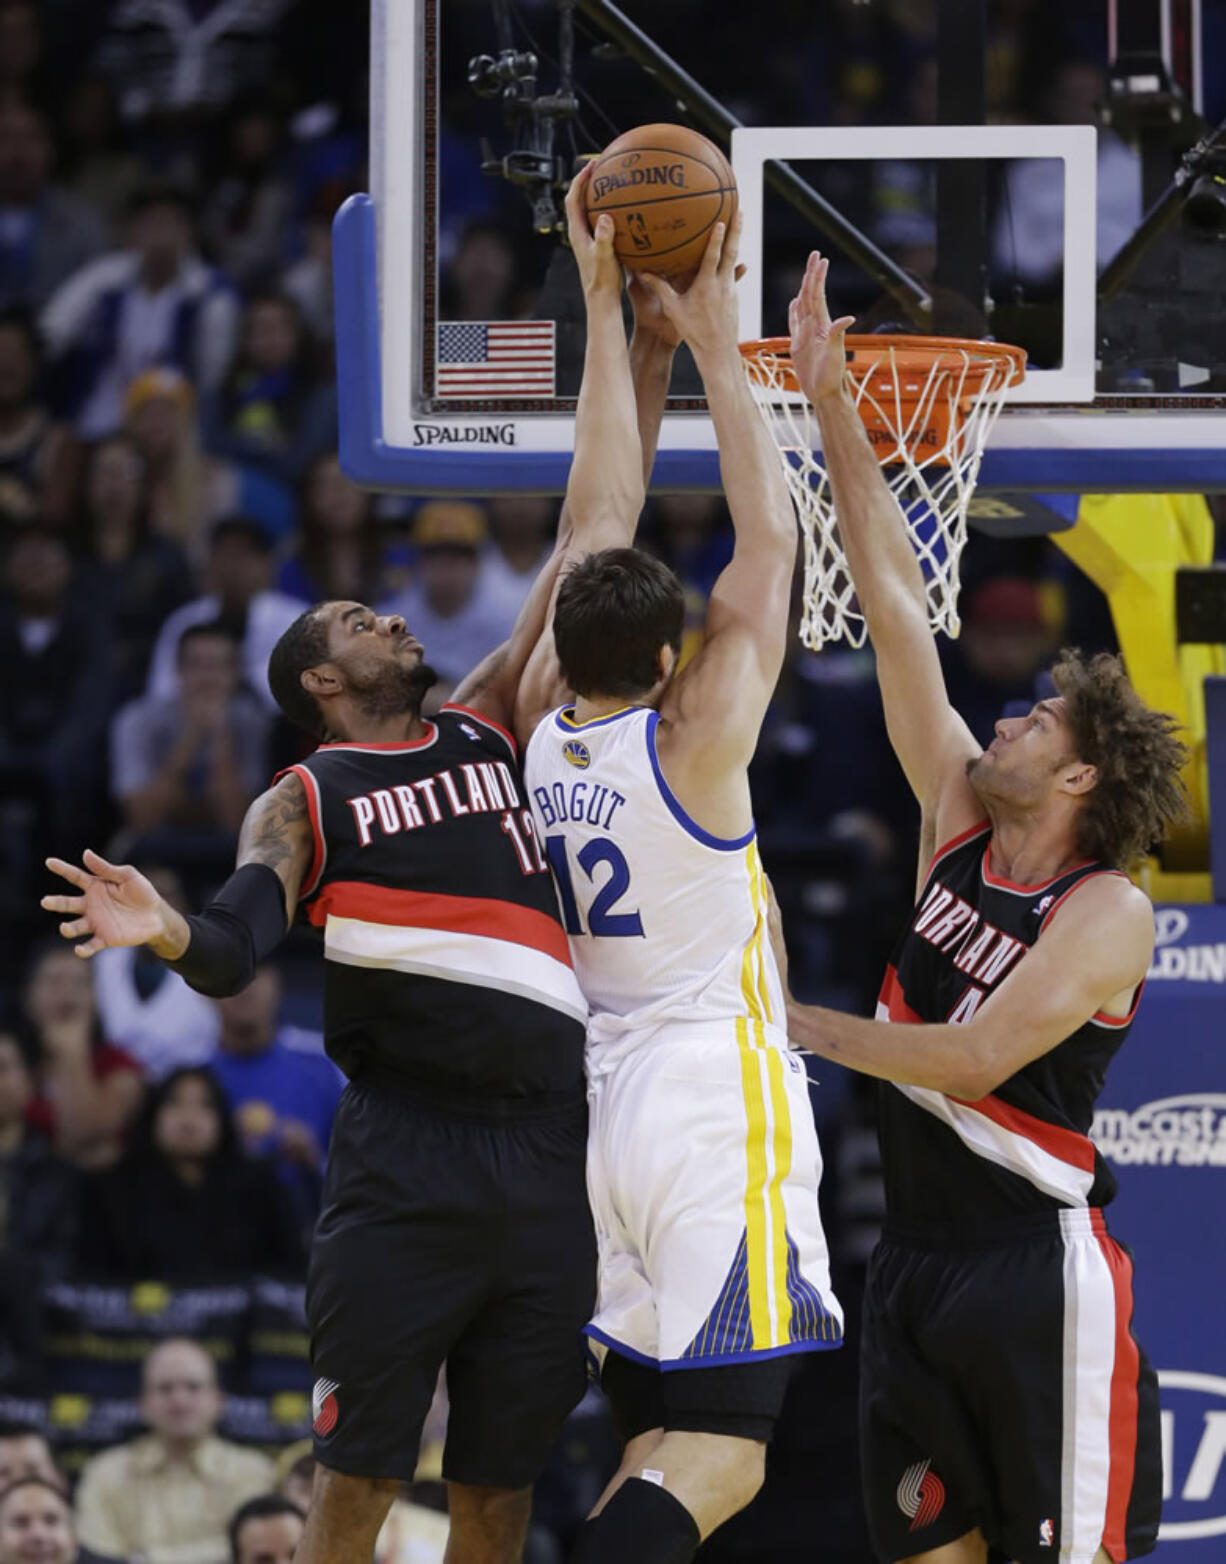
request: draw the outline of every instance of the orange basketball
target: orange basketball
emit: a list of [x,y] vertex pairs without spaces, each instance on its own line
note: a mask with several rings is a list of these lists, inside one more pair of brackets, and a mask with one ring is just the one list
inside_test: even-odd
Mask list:
[[608,211],[615,223],[614,249],[625,266],[669,276],[692,271],[701,261],[712,228],[719,220],[730,224],[737,210],[737,193],[732,169],[720,150],[702,134],[679,125],[655,124],[637,128],[617,138],[595,161],[586,187],[586,207],[592,225],[600,213]]

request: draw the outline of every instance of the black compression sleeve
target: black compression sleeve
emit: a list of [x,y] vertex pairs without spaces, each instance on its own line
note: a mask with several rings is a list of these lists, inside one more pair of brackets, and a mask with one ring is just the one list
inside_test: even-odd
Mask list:
[[166,964],[197,991],[216,998],[240,992],[251,980],[257,967],[283,939],[287,931],[285,889],[275,872],[265,864],[248,864],[237,869],[203,913],[186,918],[192,935],[183,956]]

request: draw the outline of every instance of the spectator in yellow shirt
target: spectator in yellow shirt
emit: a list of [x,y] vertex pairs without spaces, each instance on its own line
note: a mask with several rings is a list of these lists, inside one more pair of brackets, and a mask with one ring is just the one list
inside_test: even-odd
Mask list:
[[151,1432],[131,1443],[100,1454],[85,1466],[77,1492],[78,1532],[83,1545],[95,1551],[154,1564],[225,1564],[229,1557],[228,1522],[243,1502],[271,1488],[272,1466],[265,1456],[215,1437],[223,1403],[212,1360],[198,1345],[186,1340],[170,1340],[156,1347],[144,1364],[141,1412]]

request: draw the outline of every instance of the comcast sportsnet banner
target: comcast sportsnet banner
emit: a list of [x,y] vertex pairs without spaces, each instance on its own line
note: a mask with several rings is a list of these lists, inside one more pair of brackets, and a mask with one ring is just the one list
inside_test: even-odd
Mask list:
[[1119,1178],[1120,1193],[1107,1218],[1113,1234],[1131,1248],[1136,1264],[1134,1329],[1159,1374],[1162,1387],[1165,1487],[1163,1531],[1155,1558],[1162,1564],[1221,1564],[1226,1558],[1226,906],[1156,907],[1157,948],[1133,1031],[1112,1066],[1094,1119],[1093,1138]]

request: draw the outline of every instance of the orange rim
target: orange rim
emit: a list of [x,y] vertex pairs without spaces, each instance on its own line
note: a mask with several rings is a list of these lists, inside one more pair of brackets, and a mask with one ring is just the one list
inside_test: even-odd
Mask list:
[[[987,380],[1011,386],[1025,378],[1026,354],[1023,349],[1007,344],[966,339],[884,334],[845,337],[848,372],[859,385],[880,369],[881,380],[869,388],[876,395],[896,399],[904,407],[913,406],[922,398],[934,368],[965,376],[965,399],[980,391]],[[751,363],[762,358],[773,361],[779,383],[786,391],[797,392],[801,389],[791,365],[789,337],[775,337],[739,343],[742,356]]]

